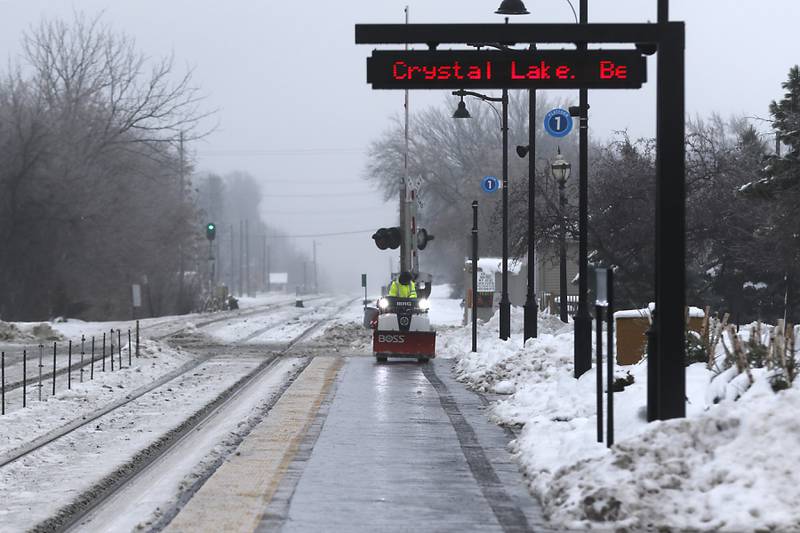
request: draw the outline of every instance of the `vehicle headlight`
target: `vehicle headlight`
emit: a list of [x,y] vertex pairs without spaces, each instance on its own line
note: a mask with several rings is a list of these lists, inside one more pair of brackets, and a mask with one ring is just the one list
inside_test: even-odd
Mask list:
[[418,307],[422,310],[428,310],[430,307],[430,303],[428,299],[423,298],[418,301]]
[[384,298],[381,298],[378,303],[379,308],[383,310],[387,309],[389,307],[389,303],[388,299]]

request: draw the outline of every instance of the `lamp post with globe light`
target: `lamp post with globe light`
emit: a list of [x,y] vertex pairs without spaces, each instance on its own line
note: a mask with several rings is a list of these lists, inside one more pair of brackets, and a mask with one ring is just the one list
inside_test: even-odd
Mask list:
[[560,259],[560,318],[562,322],[568,322],[567,303],[567,279],[566,256],[566,231],[565,210],[566,202],[564,190],[566,182],[570,175],[571,171],[571,164],[563,158],[559,148],[557,156],[551,165],[551,170],[553,177],[557,180],[559,191],[559,237]]

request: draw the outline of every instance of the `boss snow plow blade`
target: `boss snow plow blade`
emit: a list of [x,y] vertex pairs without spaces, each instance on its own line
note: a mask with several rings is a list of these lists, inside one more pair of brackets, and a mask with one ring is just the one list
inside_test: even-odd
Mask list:
[[435,347],[436,333],[432,331],[384,331],[376,330],[373,334],[373,350],[377,359],[381,361],[389,357],[407,357],[427,360],[435,357]]

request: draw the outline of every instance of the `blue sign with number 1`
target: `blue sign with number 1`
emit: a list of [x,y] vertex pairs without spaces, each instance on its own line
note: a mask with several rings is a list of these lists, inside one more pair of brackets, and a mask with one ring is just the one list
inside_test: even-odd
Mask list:
[[496,177],[492,176],[485,176],[481,182],[481,186],[484,192],[491,193],[495,192],[499,189],[500,185],[499,181]]
[[558,108],[550,111],[545,115],[544,122],[544,127],[548,134],[554,137],[563,137],[570,133],[573,126],[573,121],[568,111]]

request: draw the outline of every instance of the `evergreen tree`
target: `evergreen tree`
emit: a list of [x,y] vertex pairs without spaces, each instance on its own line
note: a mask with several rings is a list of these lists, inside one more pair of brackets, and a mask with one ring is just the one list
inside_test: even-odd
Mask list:
[[793,310],[797,295],[800,278],[798,263],[800,259],[800,212],[797,208],[800,201],[800,67],[795,66],[790,69],[787,81],[781,85],[786,92],[780,101],[773,101],[769,107],[775,131],[782,144],[789,148],[785,153],[776,153],[768,157],[760,179],[750,183],[740,189],[743,195],[754,199],[762,205],[762,220],[755,233],[756,259],[766,274],[782,280],[781,300],[775,307],[782,307],[787,320],[796,322],[799,317],[794,316]]

